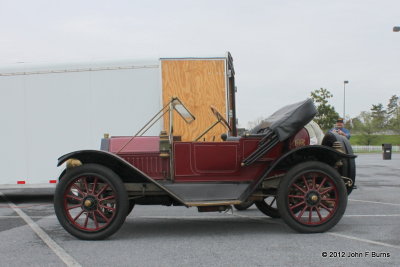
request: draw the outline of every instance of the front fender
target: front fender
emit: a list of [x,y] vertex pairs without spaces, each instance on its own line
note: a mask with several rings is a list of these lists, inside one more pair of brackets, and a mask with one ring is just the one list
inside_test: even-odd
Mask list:
[[259,186],[263,181],[273,170],[278,169],[288,169],[293,166],[299,163],[310,160],[320,161],[332,166],[340,159],[353,159],[357,157],[356,155],[342,153],[330,147],[321,145],[314,145],[310,146],[305,146],[294,149],[288,152],[279,158],[270,166],[266,169],[260,177],[251,184],[249,186],[240,198],[243,201],[247,199]]
[[109,152],[97,150],[81,150],[62,155],[58,160],[57,166],[61,165],[70,159],[76,159],[82,162],[82,164],[92,163],[102,165],[109,168],[113,171],[122,179],[124,183],[152,183],[154,184],[180,203],[184,204],[184,201],[179,197],[161,184],[119,156]]

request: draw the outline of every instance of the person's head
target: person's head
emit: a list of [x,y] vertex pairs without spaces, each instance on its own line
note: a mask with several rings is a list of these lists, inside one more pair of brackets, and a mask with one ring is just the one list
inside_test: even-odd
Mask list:
[[343,118],[338,118],[336,122],[336,127],[339,128],[343,128],[344,127],[344,123]]

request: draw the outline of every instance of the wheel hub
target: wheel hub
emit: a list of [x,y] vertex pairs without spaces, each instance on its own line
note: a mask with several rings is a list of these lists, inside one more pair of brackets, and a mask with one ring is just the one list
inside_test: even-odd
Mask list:
[[88,196],[84,198],[82,208],[87,211],[92,211],[97,209],[97,201],[95,197],[93,196]]
[[306,198],[306,202],[308,206],[315,206],[319,204],[320,200],[320,194],[318,192],[314,191],[311,191],[307,193]]

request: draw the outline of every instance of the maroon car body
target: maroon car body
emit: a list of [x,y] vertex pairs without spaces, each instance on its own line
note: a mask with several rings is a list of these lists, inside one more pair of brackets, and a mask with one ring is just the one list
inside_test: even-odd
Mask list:
[[347,196],[353,188],[355,179],[355,157],[347,140],[334,133],[328,133],[320,145],[310,145],[310,134],[304,127],[315,114],[315,108],[310,100],[283,108],[246,135],[239,137],[222,136],[223,142],[186,142],[176,141],[173,135],[121,137],[102,138],[101,150],[83,150],[70,153],[59,158],[59,166],[66,162],[67,166],[61,175],[55,196],[55,212],[62,226],[71,234],[82,239],[103,239],[117,231],[135,205],[170,205],[192,207],[197,207],[200,212],[211,211],[224,211],[235,205],[253,202],[265,214],[272,217],[281,217],[292,228],[301,232],[322,232],[330,229],[340,220],[346,208]]

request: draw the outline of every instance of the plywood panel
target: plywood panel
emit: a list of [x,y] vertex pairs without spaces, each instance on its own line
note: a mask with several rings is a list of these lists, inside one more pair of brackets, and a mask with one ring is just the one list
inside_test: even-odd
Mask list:
[[[186,124],[177,113],[174,117],[174,135],[182,135],[182,141],[192,141],[213,123],[216,119],[210,109],[211,104],[226,118],[226,88],[225,59],[216,59],[214,60],[162,60],[162,78],[163,100],[164,105],[169,102],[172,96],[178,96],[196,118],[196,120],[190,124]],[[206,141],[213,141],[215,136],[215,141],[221,141],[220,135],[228,130],[223,125],[218,125],[204,136]],[[168,127],[169,123],[168,116],[164,116],[164,129],[168,131]]]

